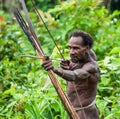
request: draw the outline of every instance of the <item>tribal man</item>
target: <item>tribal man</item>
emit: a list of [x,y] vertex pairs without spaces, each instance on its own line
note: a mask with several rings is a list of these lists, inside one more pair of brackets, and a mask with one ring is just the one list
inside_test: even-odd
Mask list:
[[96,61],[96,56],[92,49],[93,44],[93,40],[91,36],[87,33],[83,31],[73,31],[75,32],[71,33],[70,38],[68,45],[69,48],[70,60],[65,60],[61,61],[60,66],[59,68],[55,68],[52,63],[52,61],[48,58],[44,61],[42,65],[46,70],[50,70],[51,69],[55,73],[61,77],[66,80],[67,88],[67,94],[69,99],[73,105],[80,118],[81,119],[98,119],[99,117],[99,112],[96,106],[95,101],[97,89],[97,85],[100,78],[100,71],[98,65]]

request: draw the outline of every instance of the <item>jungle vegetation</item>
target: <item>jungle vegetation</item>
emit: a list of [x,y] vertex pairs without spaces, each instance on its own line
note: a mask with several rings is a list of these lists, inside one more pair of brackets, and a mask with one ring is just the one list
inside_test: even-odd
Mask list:
[[[40,59],[26,57],[27,55],[31,55],[35,56],[36,54],[14,17],[10,10],[9,13],[5,10],[0,9],[0,14],[0,119],[67,119],[68,116],[53,86],[48,76],[46,71],[41,67],[41,63]],[[41,15],[58,45],[66,59],[69,58],[68,54],[67,43],[69,39],[69,33],[76,29],[83,30],[90,33],[94,39],[94,44],[93,48],[97,56],[98,63],[100,67],[101,73],[101,78],[99,82],[98,87],[96,102],[98,107],[100,111],[100,117],[104,117],[106,119],[120,119],[120,49],[119,45],[120,41],[120,18],[119,20],[120,11],[115,10],[111,14],[108,9],[105,8],[105,6],[100,5],[101,0],[76,0],[62,1],[62,0],[57,2],[49,8],[45,8],[41,9],[41,7],[36,5]],[[57,58],[61,58],[56,47],[54,43],[51,39],[41,20],[39,20],[34,11],[30,2],[28,2],[29,14],[34,25],[35,30],[41,43],[43,49],[48,56],[53,59]],[[64,91],[66,92],[66,82],[57,76],[58,79]],[[59,62],[55,60],[54,65],[59,67]],[[43,0],[39,0],[39,2],[43,2]],[[50,0],[46,0],[47,3]],[[46,7],[44,3],[44,7]]]

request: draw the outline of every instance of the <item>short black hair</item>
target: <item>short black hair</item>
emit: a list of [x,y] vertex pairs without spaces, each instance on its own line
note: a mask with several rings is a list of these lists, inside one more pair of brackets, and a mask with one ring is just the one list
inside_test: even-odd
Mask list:
[[93,45],[94,40],[93,42],[93,39],[89,33],[79,30],[76,30],[70,34],[70,38],[73,37],[82,37],[83,41],[83,46],[85,46],[89,45],[91,49]]

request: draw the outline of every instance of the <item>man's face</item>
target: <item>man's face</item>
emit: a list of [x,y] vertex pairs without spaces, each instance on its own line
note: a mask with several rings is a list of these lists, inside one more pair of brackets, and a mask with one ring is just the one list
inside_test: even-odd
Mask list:
[[82,46],[83,39],[81,38],[83,37],[78,36],[80,37],[71,37],[69,43],[68,42],[69,51],[72,62],[76,63],[83,60],[85,56],[85,52],[86,52],[88,48],[84,46]]

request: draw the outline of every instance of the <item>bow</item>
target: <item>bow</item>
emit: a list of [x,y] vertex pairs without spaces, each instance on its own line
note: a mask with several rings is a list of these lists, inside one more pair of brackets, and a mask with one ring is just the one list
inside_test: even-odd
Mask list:
[[[17,8],[14,9],[13,12],[20,26],[24,32],[31,44],[36,52],[38,56],[38,57],[42,59],[43,62],[45,58],[45,56],[40,43],[36,34],[34,30],[30,19],[28,13],[24,0],[22,0],[22,4],[23,8],[26,18],[28,25],[28,27],[25,21]],[[56,90],[56,91],[58,94],[65,108],[69,115],[72,119],[80,119],[77,114],[73,106],[72,105],[64,92],[61,87],[52,70],[48,70],[48,74],[54,87]]]
[[[47,26],[39,12],[35,6],[35,2],[34,4],[33,0],[31,0],[33,7],[34,8],[36,13],[38,17],[39,19],[40,17],[40,19],[43,23],[50,36],[53,41],[61,56],[64,61],[65,59],[60,50],[52,35]],[[76,83],[72,82],[73,88],[75,89],[76,95],[78,99],[78,101],[81,107],[82,107],[81,101],[80,101],[78,92],[75,86],[75,84]],[[86,119],[86,115],[84,111],[84,110],[83,108],[83,112],[85,119]]]

